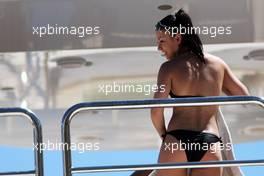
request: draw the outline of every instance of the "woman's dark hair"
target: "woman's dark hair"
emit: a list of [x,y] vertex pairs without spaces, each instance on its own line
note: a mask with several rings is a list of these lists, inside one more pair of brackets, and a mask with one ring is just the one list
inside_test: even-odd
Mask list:
[[[191,20],[190,16],[182,9],[179,10],[179,11],[174,14],[176,15],[169,15],[160,20],[156,25],[156,31],[163,30],[172,34],[174,34],[178,33],[180,28],[181,29],[185,28],[185,30],[183,34],[181,31],[182,39],[181,47],[184,47],[194,53],[199,59],[202,63],[206,63],[205,62],[202,43],[199,37],[196,33]],[[176,33],[174,33],[175,28],[177,30]]]

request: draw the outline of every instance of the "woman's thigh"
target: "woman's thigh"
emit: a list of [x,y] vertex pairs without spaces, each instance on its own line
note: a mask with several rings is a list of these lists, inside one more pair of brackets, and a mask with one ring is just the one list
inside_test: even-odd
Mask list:
[[[170,163],[183,162],[187,162],[185,151],[180,149],[180,144],[178,140],[174,137],[170,135],[167,135],[161,147],[158,162],[161,163]],[[187,176],[187,169],[170,169],[166,170],[161,170],[157,171],[157,176]]]
[[[191,176],[221,176],[222,174],[222,168],[220,167],[215,167],[211,168],[205,168],[191,169]],[[222,160],[221,151],[219,145],[220,147],[220,142],[217,143],[213,145],[215,146],[210,150],[208,150],[206,154],[205,154],[201,160],[202,161],[220,161]]]

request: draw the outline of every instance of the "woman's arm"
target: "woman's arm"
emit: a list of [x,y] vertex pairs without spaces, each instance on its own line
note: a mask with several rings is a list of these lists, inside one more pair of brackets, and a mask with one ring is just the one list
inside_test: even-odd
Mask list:
[[225,94],[228,95],[249,95],[248,89],[246,87],[232,72],[230,68],[229,68],[227,64],[223,63],[224,67],[224,77],[222,89]]
[[[161,65],[158,75],[157,83],[158,89],[154,94],[154,98],[168,98],[169,93],[171,88],[171,80],[168,67],[168,62],[166,62]],[[151,116],[152,122],[160,137],[162,138],[162,135],[165,134],[166,130],[164,116],[164,108],[152,108],[151,111]]]

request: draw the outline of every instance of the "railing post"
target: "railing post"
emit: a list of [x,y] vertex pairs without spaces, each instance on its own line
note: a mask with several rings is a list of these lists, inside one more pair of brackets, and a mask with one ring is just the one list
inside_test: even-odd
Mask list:
[[34,143],[35,147],[37,144],[37,149],[34,149],[35,160],[36,172],[36,176],[44,176],[44,169],[43,165],[44,167],[43,158],[43,152],[41,146],[43,141],[42,132],[42,128],[38,119],[35,119],[39,122],[37,122],[35,127],[33,131]]
[[[68,118],[64,118],[62,119],[66,121],[63,121],[61,126],[62,138],[62,142],[63,146],[64,146],[62,150],[63,158],[63,176],[72,176],[71,168],[72,168],[71,151],[71,146],[70,129],[70,119]],[[71,113],[67,111],[65,114],[67,117],[71,115]]]
[[41,124],[39,120],[34,113],[33,113],[29,110],[24,109],[20,108],[0,108],[0,116],[20,116],[24,117],[30,121],[33,127],[33,131],[34,149],[34,156],[35,170],[25,171],[18,171],[10,172],[0,173],[0,175],[9,175],[28,174],[34,174],[37,176],[44,176],[44,169],[43,164],[44,166],[43,159],[43,151],[41,151],[41,146],[43,141],[42,134],[42,129]]

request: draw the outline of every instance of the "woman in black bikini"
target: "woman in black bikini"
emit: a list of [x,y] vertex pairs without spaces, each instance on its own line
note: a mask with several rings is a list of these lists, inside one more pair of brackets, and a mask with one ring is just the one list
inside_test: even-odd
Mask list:
[[[168,98],[169,94],[173,98],[183,97],[204,96],[220,96],[222,91],[228,95],[248,95],[247,89],[233,74],[227,65],[219,58],[215,56],[203,53],[203,49],[201,41],[198,35],[191,28],[193,25],[191,19],[183,10],[179,10],[175,15],[168,15],[156,24],[156,35],[158,43],[158,48],[163,54],[166,57],[167,61],[161,65],[158,75],[157,87],[165,86],[165,90],[156,92],[153,98]],[[160,151],[158,163],[179,162],[204,161],[217,161],[222,160],[221,153],[219,147],[221,143],[216,121],[216,114],[218,110],[218,106],[213,106],[179,107],[174,107],[172,116],[166,130],[163,113],[165,108],[151,108],[151,117],[153,124],[159,135],[163,141]],[[191,169],[189,173],[192,176],[221,176],[222,172],[222,168],[204,168],[200,169]],[[156,172],[156,176],[187,176],[187,169],[172,169],[168,170],[160,170]],[[175,33],[176,28],[181,27],[189,28],[189,32],[183,33]],[[151,171],[139,171],[131,175],[148,175]],[[213,149],[212,148],[204,149],[204,145],[210,146],[214,145]],[[199,147],[189,147],[193,144]]]

